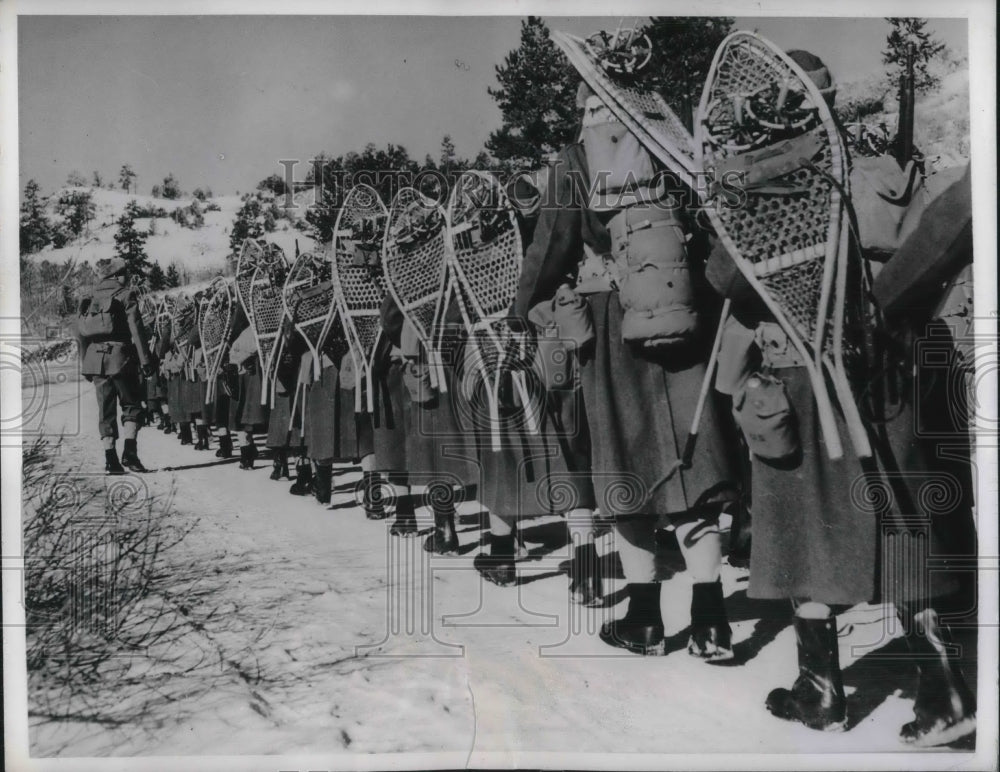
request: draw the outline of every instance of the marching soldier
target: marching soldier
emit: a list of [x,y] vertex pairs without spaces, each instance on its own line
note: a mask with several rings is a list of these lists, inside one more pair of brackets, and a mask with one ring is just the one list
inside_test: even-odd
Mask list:
[[[146,471],[137,454],[137,437],[141,422],[143,393],[140,374],[153,375],[155,364],[148,347],[147,334],[141,321],[136,293],[127,286],[127,264],[120,257],[99,262],[100,283],[81,301],[77,325],[78,346],[81,353],[81,372],[94,386],[99,408],[99,430],[105,452],[105,471],[109,474],[125,474],[123,466],[134,472]],[[125,448],[120,461],[115,446],[118,437],[117,410],[120,403]]]
[[[302,345],[300,336],[294,334],[290,324],[281,333],[284,342],[280,356],[274,370],[273,382],[268,384],[271,402],[268,414],[266,445],[271,454],[272,462],[271,480],[278,481],[283,478],[290,479],[289,456],[292,449],[301,447],[300,429],[294,429],[295,442],[290,427],[292,420],[292,397],[296,391],[300,352],[291,351],[294,345]],[[296,467],[296,481],[293,485],[293,493],[300,487],[305,487],[305,492],[311,491],[311,466],[306,464],[304,468],[309,471],[309,479],[305,478],[301,456]],[[263,388],[264,371],[261,366],[261,387]]]
[[[383,476],[392,493],[395,504],[395,517],[390,529],[391,536],[415,537],[419,530],[409,483],[406,433],[412,419],[412,406],[410,394],[403,381],[408,365],[395,341],[386,333],[380,339],[373,358],[372,380],[368,386],[374,389],[374,411],[371,415],[374,453],[370,470],[363,471],[363,499],[367,519],[383,519],[386,515],[384,503],[381,496],[381,480]],[[382,304],[392,304],[391,296]]]
[[[235,388],[238,394],[237,403],[237,424],[244,428],[244,441],[240,447],[240,469],[252,470],[259,451],[254,440],[254,429],[268,425],[268,408],[261,404],[262,381],[259,355],[252,328],[248,325],[241,330],[230,347],[226,378],[231,378],[231,372],[235,370],[237,382]],[[240,315],[245,319],[245,313]]]
[[189,445],[193,443],[190,421],[185,409],[183,390],[183,374],[185,358],[169,332],[160,343],[159,349],[163,352],[161,360],[161,370],[166,381],[167,407],[169,415],[177,421],[177,436],[181,445]]
[[[837,460],[827,458],[815,398],[807,371],[798,352],[719,242],[709,259],[707,275],[713,287],[733,301],[735,324],[724,338],[720,360],[738,361],[743,369],[726,388],[733,391],[737,417],[750,443],[754,492],[754,536],[750,559],[749,597],[792,600],[800,672],[791,688],[776,688],[767,695],[766,708],[777,717],[823,731],[842,730],[848,725],[848,706],[839,659],[837,613],[854,605],[874,600],[893,603],[901,621],[911,661],[919,674],[913,720],[901,728],[902,741],[926,747],[949,743],[976,731],[975,701],[961,671],[961,647],[953,646],[942,612],[958,613],[971,607],[961,573],[950,570],[949,562],[974,557],[976,547],[970,500],[972,486],[968,464],[949,460],[933,440],[914,435],[914,414],[922,402],[939,406],[948,402],[940,379],[923,378],[910,333],[862,321],[844,334],[859,343],[879,369],[859,364],[852,376],[864,410],[873,457],[862,460],[848,454]],[[788,52],[832,104],[835,91],[831,75],[821,60],[806,51]],[[765,405],[775,406],[777,397],[784,405],[795,434],[761,422]],[[953,481],[955,496],[932,500],[924,488]],[[949,442],[964,436],[965,427],[951,427]],[[842,413],[835,414],[839,434],[848,433]],[[887,548],[890,542],[898,552],[889,564]],[[934,241],[929,232],[922,234],[925,245]],[[929,555],[938,560],[937,568],[927,564]],[[959,242],[948,238],[945,251]]]
[[662,654],[666,649],[655,560],[656,532],[661,516],[674,525],[692,582],[690,654],[710,662],[734,656],[720,580],[721,539],[717,520],[726,502],[735,497],[735,483],[713,405],[705,406],[697,450],[689,469],[678,466],[710,354],[702,330],[709,327],[693,290],[683,214],[648,152],[582,83],[577,102],[583,113],[583,141],[563,149],[549,171],[545,199],[532,242],[526,253],[514,313],[524,319],[537,303],[552,299],[563,284],[576,282],[586,243],[599,255],[607,255],[605,280],[575,287],[586,298],[595,338],[580,354],[584,402],[593,442],[590,454],[597,502],[603,514],[614,519],[616,542],[628,584],[629,604],[626,616],[602,627],[602,641],[640,654]]
[[[458,386],[454,375],[463,333],[460,316],[454,301],[445,316],[446,331],[444,335],[443,374],[447,380],[447,392],[440,392],[431,386],[425,352],[416,335],[391,296],[387,296],[381,308],[383,328],[387,337],[401,353],[401,376],[408,395],[409,410],[401,411],[408,421],[405,430],[405,454],[408,482],[411,486],[422,485],[423,497],[433,514],[434,529],[424,541],[423,550],[437,554],[453,554],[459,549],[456,525],[457,502],[467,487],[477,484],[479,478],[474,440],[470,437],[471,427],[463,427],[459,417],[460,408],[456,403]],[[370,483],[365,483],[366,509],[382,507],[378,502],[368,503],[379,492],[374,471]],[[402,534],[411,529],[404,525],[409,515],[403,510],[404,520],[396,530]],[[404,507],[409,507],[409,496],[403,495],[400,500]]]
[[170,336],[168,324],[166,334],[155,333],[151,339],[150,345],[155,361],[159,363],[153,377],[146,379],[147,389],[147,404],[154,404],[158,406],[160,417],[160,421],[156,428],[167,434],[174,434],[175,428],[170,411],[170,391],[169,376],[165,367],[165,360],[170,350]]

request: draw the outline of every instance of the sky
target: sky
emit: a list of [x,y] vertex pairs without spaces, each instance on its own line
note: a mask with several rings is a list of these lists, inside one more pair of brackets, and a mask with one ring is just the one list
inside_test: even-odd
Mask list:
[[[496,84],[494,68],[519,41],[519,17],[279,16],[20,16],[18,20],[20,185],[34,177],[46,193],[62,185],[71,169],[89,176],[95,170],[113,181],[126,161],[137,172],[139,192],[146,193],[172,171],[186,190],[208,186],[217,194],[249,190],[270,173],[283,173],[280,159],[301,159],[296,178],[304,179],[309,160],[320,152],[335,155],[363,148],[367,142],[403,144],[414,158],[438,154],[442,136],[450,133],[461,156],[473,157],[500,123],[500,114],[486,90]],[[783,48],[804,48],[820,56],[840,80],[852,80],[878,68],[887,26],[883,19],[786,19],[737,17],[736,28],[755,29]],[[617,26],[619,17],[544,17],[550,28],[582,35]],[[966,21],[934,19],[928,27],[960,57],[968,52]]]

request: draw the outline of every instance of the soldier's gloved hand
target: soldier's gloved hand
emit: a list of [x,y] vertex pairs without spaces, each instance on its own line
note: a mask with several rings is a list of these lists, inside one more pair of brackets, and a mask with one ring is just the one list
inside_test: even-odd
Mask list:
[[146,364],[142,365],[141,369],[142,375],[146,378],[151,378],[156,373],[156,369],[155,365],[151,362],[147,362]]

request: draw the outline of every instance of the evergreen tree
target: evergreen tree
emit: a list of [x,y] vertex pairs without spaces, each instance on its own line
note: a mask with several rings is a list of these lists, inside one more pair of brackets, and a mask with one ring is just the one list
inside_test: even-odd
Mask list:
[[257,191],[269,191],[273,193],[275,197],[283,196],[287,192],[287,187],[284,179],[281,175],[274,173],[265,178],[258,183],[256,187]]
[[945,53],[946,45],[935,38],[926,30],[927,19],[917,18],[891,17],[886,19],[890,26],[890,32],[886,40],[886,47],[883,51],[883,63],[893,65],[888,74],[894,83],[898,83],[905,67],[908,47],[912,42],[914,49],[914,87],[917,92],[927,92],[938,85],[939,78],[929,71],[929,63]]
[[323,186],[322,195],[306,210],[305,219],[308,231],[318,242],[323,243],[331,241],[341,201],[335,184],[330,187]]
[[455,146],[450,135],[446,134],[442,137],[440,157],[440,164],[441,168],[446,168],[453,167],[458,160]]
[[83,187],[88,183],[81,173],[73,169],[69,174],[66,181],[66,185],[70,187]]
[[181,283],[181,278],[176,263],[172,263],[168,268],[165,276],[167,288],[175,288],[179,287]]
[[25,186],[20,208],[20,252],[23,255],[37,252],[52,242],[52,226],[45,213],[44,202],[41,197],[39,185],[34,179],[30,179]]
[[173,200],[180,198],[182,194],[179,184],[173,173],[169,173],[164,179],[160,191],[163,198]]
[[573,67],[550,39],[548,27],[537,17],[529,16],[521,25],[520,46],[506,55],[503,63],[495,68],[499,88],[488,88],[488,92],[500,108],[502,115],[502,127],[491,133],[485,147],[499,160],[518,165],[539,166],[545,155],[555,151],[574,139],[579,124],[575,99],[579,78]]
[[151,263],[145,251],[145,242],[149,234],[136,229],[135,222],[138,207],[136,201],[132,199],[126,207],[121,217],[117,220],[118,230],[115,235],[115,254],[126,261],[128,277],[133,280],[145,281],[151,267]]
[[148,274],[148,287],[150,291],[157,291],[167,288],[167,277],[159,263],[154,261],[152,264]]
[[651,17],[650,22],[641,31],[648,35],[652,46],[653,56],[647,71],[639,76],[658,91],[691,131],[693,127],[693,119],[713,57],[719,45],[732,29],[735,19],[728,17],[693,17]]
[[[307,230],[320,242],[326,242],[331,239],[337,216],[347,190],[357,184],[364,183],[375,188],[386,205],[390,205],[396,193],[402,188],[411,185],[421,166],[411,159],[404,147],[389,143],[384,150],[369,142],[360,153],[352,151],[342,156],[331,158],[321,155],[316,158],[313,166],[307,174],[307,180],[316,186],[317,180],[322,182],[322,193],[306,213]],[[234,233],[231,239],[231,245],[236,255],[242,241],[234,226]]]
[[75,238],[81,235],[97,211],[90,191],[76,191],[65,191],[60,195],[56,205],[56,211],[63,219],[68,238]]
[[119,175],[119,182],[123,190],[128,193],[133,186],[135,180],[137,175],[128,163],[122,165]]
[[261,201],[256,195],[247,195],[241,208],[237,213],[230,232],[230,249],[232,255],[237,255],[242,247],[243,242],[248,238],[260,238],[266,231],[266,213]]

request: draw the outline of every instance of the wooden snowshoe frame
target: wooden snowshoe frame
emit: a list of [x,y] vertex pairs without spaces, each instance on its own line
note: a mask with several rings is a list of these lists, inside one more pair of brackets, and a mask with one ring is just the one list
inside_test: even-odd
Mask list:
[[441,392],[447,391],[440,351],[444,315],[447,308],[446,290],[448,286],[450,246],[445,212],[439,205],[413,188],[403,188],[396,195],[389,209],[384,236],[382,258],[387,290],[415,331],[427,355],[432,385]]
[[206,404],[214,400],[216,377],[228,352],[235,313],[233,292],[230,281],[220,276],[214,279],[208,291],[202,299],[199,316],[199,327],[206,370],[207,387],[206,392]]
[[261,404],[273,404],[274,382],[277,376],[277,366],[281,352],[281,334],[285,318],[283,296],[283,290],[288,270],[288,263],[283,251],[274,245],[268,245],[259,257],[249,287],[249,306],[248,317],[253,327],[262,369]]
[[459,176],[450,196],[447,212],[448,231],[451,248],[448,253],[449,279],[445,293],[446,301],[453,296],[457,298],[468,337],[465,344],[473,355],[463,360],[470,365],[462,374],[463,379],[478,377],[482,380],[489,408],[493,450],[501,448],[499,406],[502,378],[508,370],[525,411],[524,416],[529,431],[537,434],[539,422],[536,412],[538,406],[530,399],[525,373],[521,368],[526,358],[527,340],[513,334],[507,322],[508,313],[516,295],[523,259],[523,249],[514,209],[498,180],[490,174],[478,171],[468,171]]
[[299,254],[289,271],[282,292],[285,316],[291,321],[305,342],[313,358],[314,373],[318,375],[320,371],[320,353],[337,308],[331,263],[327,255],[321,252],[307,251]]
[[695,143],[685,125],[658,93],[638,86],[629,79],[613,78],[602,63],[602,51],[587,41],[567,33],[555,31],[551,39],[559,46],[587,84],[612,112],[667,169],[675,174],[699,196],[705,191],[699,179],[701,170],[695,158]]
[[[387,291],[382,261],[383,238],[388,222],[388,210],[375,189],[361,183],[349,191],[338,214],[334,230],[331,258],[335,296],[357,376],[357,386],[355,390],[355,410],[374,412],[373,361],[382,334],[381,307]],[[363,390],[368,398],[362,400]]]
[[[837,126],[825,100],[810,78],[783,51],[754,33],[736,31],[722,42],[712,62],[697,114],[695,130],[697,159],[709,180],[720,178],[720,170],[737,168],[745,156],[767,157],[770,148],[789,148],[787,158],[771,159],[774,176],[746,187],[735,201],[714,189],[706,208],[713,226],[738,267],[782,327],[806,364],[816,399],[821,428],[829,457],[836,460],[844,454],[823,369],[831,378],[857,456],[866,457],[872,454],[849,384],[844,359],[844,316],[846,305],[860,303],[854,280],[849,297],[848,280],[852,251],[844,198],[849,195],[848,160]],[[802,158],[794,157],[801,147]]]

